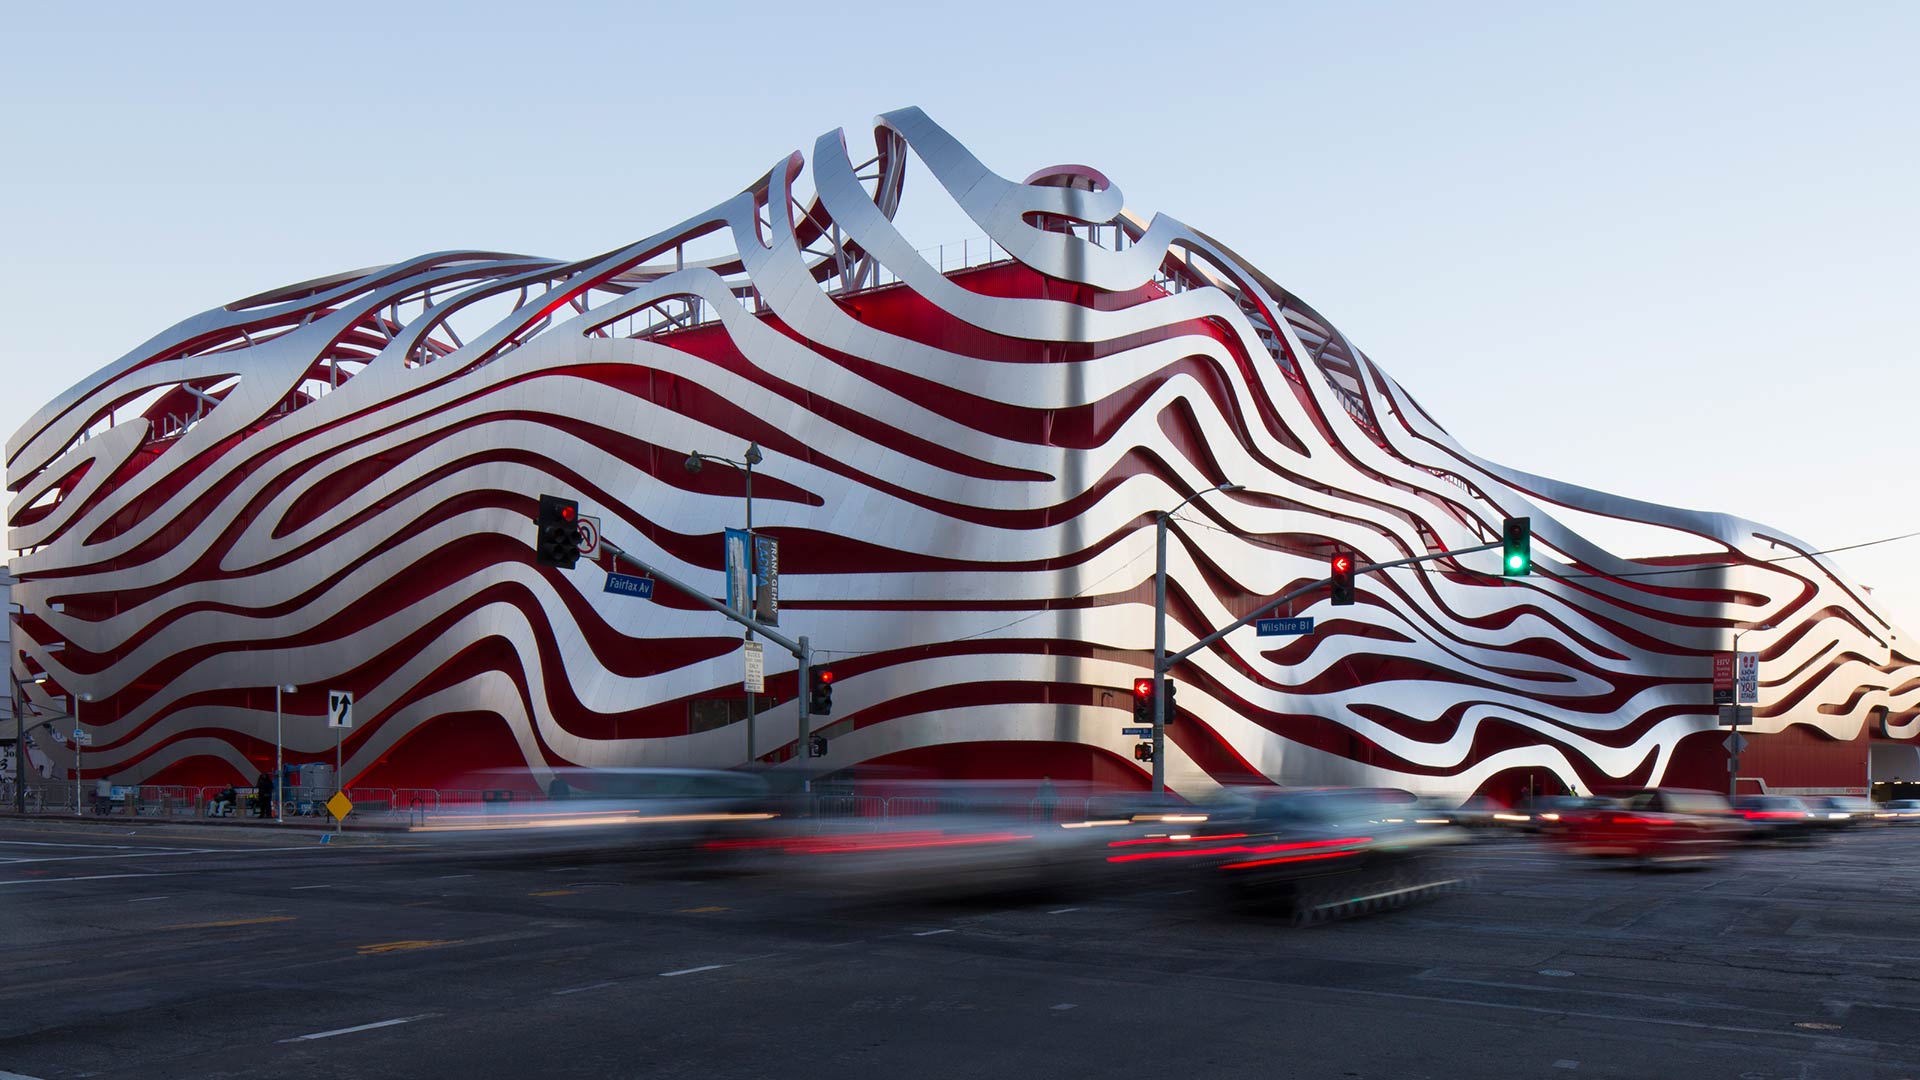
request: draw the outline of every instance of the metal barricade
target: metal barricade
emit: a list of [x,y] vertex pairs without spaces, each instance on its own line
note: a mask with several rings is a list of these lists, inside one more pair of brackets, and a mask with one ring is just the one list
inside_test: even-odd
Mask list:
[[813,817],[818,820],[857,824],[876,829],[883,825],[887,816],[886,800],[880,796],[828,793],[818,795],[814,798],[811,809]]

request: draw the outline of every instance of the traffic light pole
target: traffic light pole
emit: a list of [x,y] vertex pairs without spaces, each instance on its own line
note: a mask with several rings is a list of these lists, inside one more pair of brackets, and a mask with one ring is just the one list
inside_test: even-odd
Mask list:
[[[1165,520],[1160,526],[1156,583],[1156,626],[1153,673],[1154,718],[1153,735],[1153,789],[1156,795],[1164,793],[1165,677],[1179,662],[1219,641],[1229,633],[1255,621],[1292,600],[1331,585],[1331,577],[1312,582],[1273,599],[1246,615],[1200,639],[1182,651],[1169,655],[1165,651]],[[1504,540],[1468,548],[1355,567],[1354,575],[1468,555],[1505,547]]]
[[[798,734],[795,757],[798,761],[806,757],[810,723],[808,695],[811,666],[811,651],[808,637],[802,634],[796,641],[754,618],[740,613],[627,552],[603,537],[601,543],[618,565],[619,561],[624,560],[640,571],[714,611],[718,612],[786,649],[795,657],[798,665],[798,682],[796,696],[798,719]],[[803,782],[810,791],[810,781]]]

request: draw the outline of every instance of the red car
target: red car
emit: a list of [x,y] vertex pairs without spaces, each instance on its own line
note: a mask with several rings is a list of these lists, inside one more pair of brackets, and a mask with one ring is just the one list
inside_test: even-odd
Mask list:
[[1619,796],[1614,806],[1593,808],[1562,817],[1560,837],[1571,852],[1599,856],[1622,857],[1649,863],[1675,863],[1707,860],[1722,856],[1743,835],[1742,823],[1725,796],[1714,792],[1660,787]]

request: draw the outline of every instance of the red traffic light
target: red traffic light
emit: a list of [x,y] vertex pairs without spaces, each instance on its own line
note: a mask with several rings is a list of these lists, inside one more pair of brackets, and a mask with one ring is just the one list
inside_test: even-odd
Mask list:
[[832,682],[834,678],[833,672],[829,669],[822,669],[817,672],[818,681],[823,684],[828,684]]
[[1153,690],[1153,684],[1151,679],[1137,679],[1134,684],[1134,692],[1137,697],[1144,699],[1151,697]]
[[1337,574],[1343,574],[1350,571],[1352,564],[1350,556],[1345,555],[1336,555],[1332,561],[1332,569]]
[[560,515],[564,520],[571,521],[575,519],[576,515],[576,509],[572,506],[562,506],[560,509]]

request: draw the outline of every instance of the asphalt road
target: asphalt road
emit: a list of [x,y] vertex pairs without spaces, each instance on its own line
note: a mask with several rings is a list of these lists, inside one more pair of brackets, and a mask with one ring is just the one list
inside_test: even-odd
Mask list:
[[1707,871],[1649,873],[1600,868],[1516,841],[1475,846],[1460,859],[1479,879],[1471,890],[1396,912],[1303,929],[1219,912],[1171,888],[1137,895],[961,905],[853,902],[765,877],[707,877],[622,852],[547,851],[542,840],[446,847],[397,836],[320,846],[311,832],[0,822],[0,1070],[31,1077],[889,1077],[1191,1077],[1470,1078],[1520,1077],[1743,1078],[1920,1077],[1919,827],[1871,829],[1808,849],[1757,849]]

